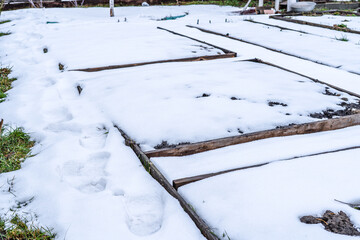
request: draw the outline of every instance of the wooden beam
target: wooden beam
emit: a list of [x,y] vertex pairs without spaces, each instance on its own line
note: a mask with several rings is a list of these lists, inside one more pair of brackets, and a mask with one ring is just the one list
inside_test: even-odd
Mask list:
[[271,163],[282,161],[287,161],[296,159],[300,158],[309,157],[326,154],[344,151],[356,149],[360,149],[360,146],[353,146],[355,147],[351,147],[340,149],[328,151],[305,155],[282,159],[270,162],[268,162],[242,167],[227,170],[221,171],[214,173],[205,174],[189,177],[173,180],[173,186],[176,190],[180,187],[188,184],[208,178],[228,173],[247,169],[260,167]]
[[[234,40],[249,44],[256,46],[275,52],[283,54],[289,56],[298,58],[304,60],[309,61],[322,65],[335,68],[338,68],[338,66],[328,64],[314,60],[304,57],[300,56],[290,53],[279,50],[269,47],[256,43],[238,38],[230,36],[228,35],[230,34],[224,34],[217,32],[194,26],[190,25],[185,25],[188,27],[197,29],[203,32],[212,34],[228,38]],[[352,71],[345,70],[343,69],[345,71],[358,75],[360,75],[360,73]]]
[[181,145],[174,148],[167,148],[149,151],[145,152],[147,157],[157,157],[178,156],[182,156],[194,154],[229,146],[274,137],[280,137],[320,132],[340,129],[353,126],[360,125],[360,114],[355,114],[353,115],[320,121],[283,127],[270,130],[260,131],[236,136],[217,139],[195,143]]
[[285,71],[307,78],[317,83],[323,84],[331,88],[335,89],[339,91],[344,92],[355,97],[360,98],[360,95],[342,88],[336,86],[319,80],[308,76],[291,70],[268,62],[262,60],[258,58],[253,58],[255,59],[241,60],[242,61],[249,61],[263,64],[278,68]]
[[178,62],[190,62],[195,61],[212,60],[216,59],[229,58],[236,57],[236,53],[227,53],[225,54],[215,55],[201,56],[197,57],[183,58],[166,60],[154,61],[137,63],[129,64],[118,65],[114,65],[99,67],[91,68],[75,69],[71,69],[68,71],[75,71],[92,72],[96,72],[106,70],[134,67],[146,65],[163,63]]
[[114,124],[115,129],[116,127],[125,140],[125,144],[131,147],[132,149],[138,157],[145,168],[155,180],[157,180],[167,191],[171,195],[178,200],[180,204],[184,210],[190,217],[194,222],[204,236],[209,240],[220,240],[211,230],[211,229],[203,219],[199,216],[197,214],[184,199],[173,187],[147,156],[143,153],[139,146],[120,128]]
[[[306,21],[293,19],[289,18],[286,18],[286,16],[294,16],[292,15],[273,15],[268,17],[277,20],[279,20],[289,22],[305,25],[324,28],[338,31],[347,32],[356,34],[360,34],[360,31],[353,30],[348,28],[343,28],[326,25],[322,24],[314,23]],[[300,15],[295,15],[298,16],[302,16]]]

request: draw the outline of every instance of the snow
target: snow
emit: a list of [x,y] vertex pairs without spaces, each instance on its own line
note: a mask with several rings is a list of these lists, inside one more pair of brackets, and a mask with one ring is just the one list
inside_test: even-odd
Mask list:
[[[145,148],[151,148],[165,141],[172,144],[183,142],[194,142],[229,136],[239,135],[239,131],[246,133],[274,128],[278,126],[284,126],[294,123],[303,123],[318,120],[309,117],[309,114],[328,109],[340,109],[341,98],[345,97],[352,101],[356,100],[347,94],[343,94],[339,97],[324,95],[325,86],[314,82],[308,79],[264,64],[249,62],[240,62],[234,58],[225,60],[188,63],[176,63],[156,65],[87,74],[90,78],[83,77],[79,84],[85,86],[81,96],[91,101],[95,99],[103,99],[97,103],[104,112],[108,113],[110,118]],[[268,106],[269,102],[278,102],[285,105]],[[136,77],[137,81],[127,81]],[[207,93],[209,97],[200,97]],[[238,100],[231,100],[232,96]],[[114,107],[116,101],[117,112]]]
[[[243,21],[245,17],[232,14],[239,8],[212,6],[152,6],[115,8],[115,18],[109,18],[109,8],[51,9],[28,9],[2,12],[1,19],[13,20],[0,26],[0,32],[11,31],[11,35],[0,37],[0,58],[2,66],[12,66],[12,76],[17,78],[8,94],[7,101],[0,104],[0,115],[7,123],[24,127],[37,142],[32,152],[34,156],[24,162],[20,171],[0,174],[0,214],[6,214],[18,202],[35,198],[19,211],[24,214],[28,212],[36,214],[38,223],[54,228],[60,239],[205,239],[180,206],[145,170],[136,156],[115,128],[115,123],[139,143],[144,150],[151,149],[163,140],[173,143],[188,141],[193,142],[239,134],[238,130],[249,132],[267,129],[282,125],[315,121],[308,114],[330,108],[337,110],[344,97],[354,103],[355,98],[343,93],[339,96],[324,95],[325,86],[311,81],[307,78],[262,64],[242,60],[258,58],[360,94],[359,76],[345,70],[359,71],[357,36],[350,34],[348,43],[332,40],[334,31],[304,27],[305,31],[319,36],[294,33]],[[358,126],[331,132],[264,140],[181,158],[153,159],[169,180],[268,161],[275,162],[264,167],[218,176],[180,188],[180,192],[220,236],[225,230],[232,239],[330,239],[347,239],[348,237],[328,233],[319,226],[309,226],[298,222],[299,215],[320,214],[326,209],[346,211],[359,227],[360,220],[356,212],[345,205],[333,202],[334,197],[347,202],[359,199],[354,188],[357,181],[357,150],[276,163],[278,159],[357,145]],[[91,73],[66,71],[75,68],[82,68],[218,54],[219,50],[200,47],[198,42],[157,29],[163,27],[236,52],[237,58],[207,61],[158,64]],[[334,65],[344,65],[340,68],[328,67],[222,37],[208,34],[185,26],[198,23],[202,27],[232,34]],[[163,17],[185,15],[185,17],[167,21],[157,21]],[[275,23],[266,16],[254,16],[254,20]],[[7,191],[8,183],[14,177],[13,195]],[[277,101],[288,105],[268,106],[269,101]],[[278,25],[296,27],[292,24],[277,21]],[[82,85],[83,91],[79,96],[76,85]],[[65,71],[59,71],[59,63],[65,64]],[[274,222],[270,216],[283,220]],[[205,93],[211,96],[201,97]]]
[[335,234],[325,231],[321,225],[307,225],[300,222],[299,218],[306,215],[315,215],[319,216],[329,209],[335,212],[342,210],[348,214],[351,220],[359,224],[360,219],[358,211],[333,200],[336,199],[344,199],[348,201],[360,200],[355,190],[359,181],[357,154],[360,154],[359,150],[350,151],[305,158],[284,162],[278,162],[258,168],[239,171],[210,178],[182,187],[178,190],[190,203],[200,215],[209,220],[209,224],[216,227],[215,231],[219,236],[226,232],[230,239],[354,239],[354,237]]
[[[239,19],[232,19],[226,22],[213,24],[204,23],[199,25],[200,27],[234,37],[251,42],[287,53],[291,54],[320,63],[343,69],[360,74],[360,66],[347,56],[353,54],[360,54],[360,45],[354,44],[352,42],[340,41],[336,39],[330,39],[318,36],[300,33],[284,30],[269,26],[264,26]],[[250,28],[253,30],[244,32],[243,29],[248,29]]]

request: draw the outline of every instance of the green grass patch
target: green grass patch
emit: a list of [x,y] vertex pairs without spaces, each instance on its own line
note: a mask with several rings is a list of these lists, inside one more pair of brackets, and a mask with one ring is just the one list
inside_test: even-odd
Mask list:
[[9,68],[0,68],[0,103],[4,101],[7,95],[6,94],[7,91],[11,89],[11,86],[12,82],[16,80],[16,78],[9,78],[9,74],[11,73],[11,69]]
[[9,32],[0,32],[0,37],[8,35],[12,34]]
[[31,140],[29,135],[23,131],[23,128],[17,128],[13,129],[8,127],[3,127],[1,132],[0,139],[0,173],[8,172],[20,169],[21,165],[25,158],[29,156],[31,151],[31,147],[33,147],[35,142]]
[[25,218],[20,217],[20,216],[16,214],[9,219],[5,219],[0,216],[0,239],[3,240],[48,240],[55,239],[56,234],[53,233],[51,229],[37,226]]
[[7,23],[12,21],[10,20],[3,20],[5,21],[0,21],[0,25],[1,24]]

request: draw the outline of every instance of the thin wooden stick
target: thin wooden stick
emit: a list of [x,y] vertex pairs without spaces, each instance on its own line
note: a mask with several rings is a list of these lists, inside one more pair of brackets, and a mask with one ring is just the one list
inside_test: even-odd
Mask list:
[[116,69],[134,67],[152,64],[164,63],[177,62],[190,62],[195,61],[212,60],[216,59],[229,58],[236,57],[236,53],[231,52],[231,53],[222,54],[218,55],[203,56],[187,58],[183,58],[166,60],[155,61],[136,63],[131,64],[115,65],[100,67],[91,68],[75,69],[71,69],[67,71],[76,71],[93,72]]
[[259,167],[273,163],[283,161],[287,161],[296,159],[301,158],[316,156],[326,154],[333,153],[350,150],[355,149],[359,149],[360,147],[360,146],[353,146],[355,147],[351,147],[339,149],[328,151],[310,154],[292,157],[269,162],[242,167],[227,170],[221,171],[214,173],[205,174],[189,177],[173,180],[173,186],[176,190],[180,187],[188,184],[208,178],[228,173],[236,171]]
[[194,222],[204,236],[209,240],[220,240],[217,236],[212,233],[211,229],[201,217],[197,215],[197,214],[184,199],[172,186],[163,175],[156,167],[148,157],[144,154],[140,148],[122,129],[115,125],[114,125],[125,139],[125,144],[131,147],[138,157],[145,168],[155,180],[157,180],[167,191],[171,195],[178,200],[180,204],[184,210],[190,217]]
[[201,142],[181,145],[174,148],[167,148],[149,151],[145,152],[147,157],[185,156],[225,147],[238,144],[274,137],[280,137],[320,132],[340,129],[353,126],[360,125],[360,114],[356,114],[332,119],[302,124],[300,124],[268,130],[250,133],[237,136],[223,138]]
[[[256,46],[275,52],[283,54],[289,56],[298,58],[304,60],[309,61],[322,65],[335,68],[337,68],[340,66],[337,66],[321,62],[304,57],[300,56],[290,53],[279,50],[269,47],[256,43],[238,38],[227,35],[229,34],[224,34],[217,32],[194,26],[190,25],[185,25],[188,27],[197,29],[203,32],[204,32],[220,36],[229,38],[230,39],[242,42]],[[360,73],[352,71],[344,70],[345,71],[358,75],[360,75]]]
[[[225,53],[233,53],[235,52],[226,49],[209,43],[186,35],[175,32],[171,30],[160,27],[157,27],[157,29],[163,30],[179,36],[180,36],[190,39],[194,41],[200,42],[200,43],[208,45],[221,50]],[[236,55],[235,56],[236,58]]]

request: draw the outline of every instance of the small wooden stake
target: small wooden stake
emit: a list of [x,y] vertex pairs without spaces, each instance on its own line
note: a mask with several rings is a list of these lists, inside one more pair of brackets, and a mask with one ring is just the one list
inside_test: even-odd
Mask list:
[[174,148],[167,148],[145,152],[147,157],[157,157],[178,156],[182,156],[194,154],[229,146],[263,139],[275,137],[280,137],[296,135],[313,133],[333,130],[340,129],[353,126],[360,125],[360,114],[357,114],[348,116],[309,123],[301,124],[294,125],[280,128],[250,133],[237,136],[223,138],[201,142],[189,144],[181,145]]
[[114,17],[114,0],[109,0],[110,10],[110,17]]
[[1,119],[0,124],[0,137],[1,139],[1,135],[3,123],[4,122],[3,119]]

